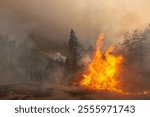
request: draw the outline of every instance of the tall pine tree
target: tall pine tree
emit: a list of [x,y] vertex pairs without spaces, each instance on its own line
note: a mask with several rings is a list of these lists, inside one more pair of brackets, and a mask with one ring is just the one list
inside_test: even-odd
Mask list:
[[69,43],[68,44],[68,53],[66,63],[66,67],[67,73],[76,73],[79,67],[78,63],[79,61],[80,56],[78,51],[79,45],[77,37],[76,37],[74,32],[71,28]]

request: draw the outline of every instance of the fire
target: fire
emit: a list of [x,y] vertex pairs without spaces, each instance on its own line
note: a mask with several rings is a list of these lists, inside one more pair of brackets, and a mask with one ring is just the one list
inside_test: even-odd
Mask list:
[[101,34],[98,38],[96,43],[96,47],[94,52],[93,53],[91,61],[88,65],[87,68],[83,74],[83,77],[81,81],[80,80],[80,85],[83,86],[87,87],[91,89],[98,90],[107,90],[121,92],[123,91],[116,88],[118,84],[117,79],[117,72],[119,68],[119,66],[123,60],[123,57],[121,56],[117,56],[117,57],[111,54],[113,50],[113,49],[112,45],[105,53],[102,53],[100,50],[102,46],[103,42],[104,34]]

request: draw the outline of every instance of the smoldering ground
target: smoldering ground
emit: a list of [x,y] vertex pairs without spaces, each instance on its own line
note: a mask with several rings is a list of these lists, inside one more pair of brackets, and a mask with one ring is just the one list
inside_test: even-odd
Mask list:
[[[132,1],[128,0],[124,1],[120,0],[114,0],[110,1],[102,0],[101,1],[97,0],[94,1],[90,0],[75,0],[77,1],[69,0],[12,0],[0,0],[0,32],[1,36],[0,49],[0,79],[2,87],[1,89],[2,93],[6,95],[0,97],[6,98],[10,96],[14,98],[12,99],[19,98],[22,94],[17,97],[17,92],[21,92],[21,90],[12,89],[9,87],[19,87],[27,93],[27,97],[22,99],[34,98],[39,94],[32,95],[33,91],[28,89],[23,83],[27,85],[29,83],[31,87],[41,94],[44,90],[46,95],[50,98],[48,95],[49,91],[56,92],[52,97],[58,99],[59,99],[59,94],[65,95],[63,99],[67,97],[71,99],[77,95],[76,99],[80,99],[80,95],[82,99],[100,99],[104,96],[106,98],[104,94],[100,94],[97,98],[94,98],[95,93],[86,92],[85,94],[83,90],[75,92],[69,91],[68,87],[62,90],[57,90],[53,88],[51,90],[47,87],[52,87],[51,83],[55,84],[57,84],[57,87],[65,87],[61,85],[65,78],[63,64],[53,64],[52,60],[45,59],[41,53],[48,52],[52,55],[56,52],[61,52],[62,56],[66,56],[66,51],[65,47],[69,38],[69,32],[71,28],[75,29],[77,35],[82,45],[86,48],[90,45],[94,45],[96,39],[99,33],[104,32],[105,34],[104,44],[104,48],[123,40],[123,33],[130,31],[137,28],[143,30],[147,25],[150,21],[149,13],[150,11],[149,4],[150,4],[149,0],[141,1],[143,0],[134,0]],[[132,64],[130,68],[126,67],[127,71],[123,71],[121,76],[125,76],[120,79],[122,83],[122,86],[127,86],[124,90],[135,90],[136,88],[145,90],[149,90],[149,58],[150,60],[148,46],[150,42],[149,36],[150,32],[145,32],[146,38],[144,52],[143,50],[144,55],[143,59],[135,62],[135,65],[133,59]],[[32,81],[36,81],[32,76],[33,71],[31,74],[31,68],[38,72],[37,79],[44,79],[43,86],[38,85],[30,82],[32,77]],[[139,58],[138,51],[134,58]],[[51,84],[45,86],[45,81],[50,83]],[[21,83],[22,87],[17,85]],[[117,99],[122,96],[118,96]],[[39,97],[43,95],[42,93]],[[83,94],[83,98],[81,95]]]

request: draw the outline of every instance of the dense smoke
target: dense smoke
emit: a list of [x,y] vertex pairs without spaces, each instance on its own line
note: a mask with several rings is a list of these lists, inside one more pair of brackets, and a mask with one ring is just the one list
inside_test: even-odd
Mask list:
[[[97,37],[101,32],[105,33],[104,45],[103,47],[104,49],[113,44],[122,43],[121,48],[117,48],[117,52],[122,52],[126,60],[123,64],[120,74],[121,87],[124,87],[124,90],[131,90],[133,91],[137,89],[141,90],[142,86],[144,91],[150,89],[149,71],[150,67],[149,63],[150,57],[150,50],[149,46],[150,42],[150,29],[144,29],[150,22],[150,15],[149,17],[150,10],[149,6],[150,2],[149,0],[113,0],[109,1],[103,0],[0,0],[0,70],[0,84],[10,83],[37,81],[45,80],[54,83],[58,84],[64,82],[66,77],[65,74],[65,62],[59,61],[61,58],[66,59],[67,55],[66,48],[69,38],[69,33],[72,28],[75,30],[79,42],[83,45],[84,51],[88,53],[81,57],[80,64],[86,65],[90,60],[89,54],[90,52],[86,49],[94,44]],[[142,32],[141,36],[145,39],[141,49],[140,40],[136,47],[133,53],[125,52],[125,49],[131,47],[133,43],[126,45],[124,49],[124,42],[123,37],[124,33],[139,28]],[[59,59],[55,60],[52,58],[57,58]],[[55,53],[60,52],[59,55]],[[132,40],[135,38],[129,38]]]
[[120,0],[114,0],[108,1],[104,0],[98,1],[100,0],[75,0],[77,1],[69,0],[30,0],[24,1],[26,0],[4,0],[6,1],[1,0],[0,9],[0,32],[6,34],[17,37],[19,41],[21,39],[31,32],[36,32],[40,33],[42,37],[46,40],[47,39],[51,41],[54,40],[61,43],[67,39],[68,33],[73,27],[78,34],[82,43],[85,45],[92,44],[94,43],[96,38],[99,33],[104,32],[106,36],[108,44],[117,42],[122,35],[124,33],[135,28],[141,28],[149,23],[150,18],[148,14],[150,13],[149,4],[149,0],[141,1],[143,0],[134,0],[132,1],[128,0],[124,1]]

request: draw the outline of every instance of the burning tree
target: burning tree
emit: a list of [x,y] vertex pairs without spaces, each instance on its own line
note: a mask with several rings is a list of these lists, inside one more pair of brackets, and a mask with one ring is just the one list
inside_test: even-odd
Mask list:
[[103,54],[100,50],[102,46],[102,41],[104,36],[103,34],[99,36],[96,43],[95,51],[94,51],[92,56],[91,61],[88,65],[87,68],[83,74],[83,77],[80,83],[81,86],[83,86],[87,87],[91,89],[98,90],[106,90],[115,91],[123,93],[122,90],[116,88],[118,83],[117,80],[117,72],[119,68],[120,63],[122,62],[123,58],[122,56],[117,56],[117,57],[111,54],[113,51],[113,47],[111,47],[104,53]]

